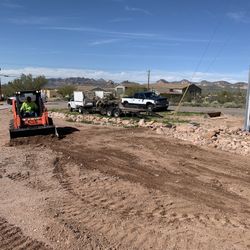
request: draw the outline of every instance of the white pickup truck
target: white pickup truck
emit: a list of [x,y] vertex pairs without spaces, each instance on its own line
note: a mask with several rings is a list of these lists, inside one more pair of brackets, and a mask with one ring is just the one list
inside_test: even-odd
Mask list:
[[153,92],[138,92],[140,93],[135,93],[133,97],[126,97],[122,98],[122,102],[123,106],[128,107],[142,107],[148,109],[149,111],[158,110],[167,110],[169,105],[167,98],[160,96]]

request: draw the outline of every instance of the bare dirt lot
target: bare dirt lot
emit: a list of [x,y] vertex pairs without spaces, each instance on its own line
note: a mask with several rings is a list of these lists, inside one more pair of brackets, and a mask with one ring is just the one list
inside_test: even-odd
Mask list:
[[54,137],[37,137],[18,139],[9,144],[8,125],[11,114],[6,110],[1,110],[0,116],[0,249],[245,249],[250,248],[250,179],[249,158],[209,148],[195,146],[190,143],[164,137],[144,128],[123,128],[70,123],[60,120],[55,120],[56,125],[60,127],[59,131],[64,134],[64,138],[59,140]]

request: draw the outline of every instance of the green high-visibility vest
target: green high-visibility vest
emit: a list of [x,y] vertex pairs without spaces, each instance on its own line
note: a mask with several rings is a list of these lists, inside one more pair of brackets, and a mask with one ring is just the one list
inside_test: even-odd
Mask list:
[[30,112],[34,111],[33,112],[37,110],[38,108],[36,104],[37,103],[32,102],[28,103],[29,102],[24,102],[22,105],[20,110],[26,112]]

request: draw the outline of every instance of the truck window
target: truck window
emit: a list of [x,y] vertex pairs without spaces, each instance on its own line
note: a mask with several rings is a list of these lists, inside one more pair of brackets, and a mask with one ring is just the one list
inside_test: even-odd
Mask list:
[[138,98],[141,99],[145,99],[145,95],[142,93],[140,93]]
[[139,94],[137,93],[135,93],[134,96],[134,98],[139,98]]
[[148,92],[146,93],[145,94],[146,98],[151,98],[156,96],[156,94],[152,92]]

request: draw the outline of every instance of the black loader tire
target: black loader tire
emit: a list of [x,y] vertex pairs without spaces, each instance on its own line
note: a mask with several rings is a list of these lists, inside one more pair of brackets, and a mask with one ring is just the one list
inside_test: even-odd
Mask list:
[[48,125],[51,125],[52,127],[53,123],[53,119],[50,117],[48,117]]
[[12,130],[14,129],[14,121],[15,120],[11,119],[9,125],[9,129]]

